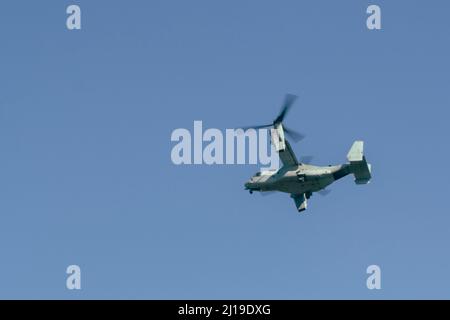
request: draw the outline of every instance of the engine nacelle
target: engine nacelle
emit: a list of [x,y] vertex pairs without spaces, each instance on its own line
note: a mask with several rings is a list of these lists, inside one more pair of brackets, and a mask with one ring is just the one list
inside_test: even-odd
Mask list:
[[270,129],[271,140],[274,147],[277,152],[284,151],[286,148],[284,132],[282,125],[283,124],[279,124],[274,128]]

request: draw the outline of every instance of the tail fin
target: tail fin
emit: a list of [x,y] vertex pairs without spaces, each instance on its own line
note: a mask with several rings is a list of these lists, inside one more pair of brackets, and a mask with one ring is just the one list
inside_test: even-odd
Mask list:
[[351,173],[353,173],[355,177],[355,184],[366,184],[370,182],[371,176],[371,165],[367,163],[367,162],[363,153],[364,143],[363,141],[355,141],[347,155],[347,158],[350,163],[350,167]]

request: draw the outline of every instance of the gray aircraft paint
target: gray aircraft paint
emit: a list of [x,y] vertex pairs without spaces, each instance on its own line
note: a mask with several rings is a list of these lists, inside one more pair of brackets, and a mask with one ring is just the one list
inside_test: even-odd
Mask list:
[[[277,171],[258,172],[250,180],[245,183],[245,188],[251,192],[256,191],[264,192],[271,191],[278,191],[290,194],[294,200],[296,207],[299,212],[306,210],[307,205],[307,201],[313,193],[324,189],[335,181],[340,179],[350,174],[354,175],[356,184],[365,184],[369,182],[371,178],[371,166],[367,163],[363,153],[364,141],[355,141],[352,146],[347,156],[349,163],[338,165],[324,167],[311,165],[298,162],[296,157],[288,141],[285,138],[285,149],[279,151],[280,158],[284,165]],[[277,129],[283,130],[281,126]]]

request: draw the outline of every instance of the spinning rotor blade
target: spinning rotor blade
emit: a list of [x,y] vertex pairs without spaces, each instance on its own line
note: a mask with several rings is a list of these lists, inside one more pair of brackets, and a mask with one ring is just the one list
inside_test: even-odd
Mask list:
[[304,139],[305,137],[306,136],[296,131],[285,126],[284,125],[284,130],[286,134],[294,140],[294,142],[298,142]]
[[273,195],[277,192],[275,191],[262,191],[264,192],[260,192],[260,195],[264,197]]
[[312,156],[304,156],[300,157],[300,163],[309,164],[311,163],[313,158],[315,157]]
[[274,123],[281,123],[297,98],[297,96],[296,95],[288,94],[285,97],[285,99],[281,109],[280,113],[274,121]]
[[[281,110],[279,114],[273,122],[272,124],[249,126],[239,128],[245,131],[249,129],[260,129],[264,128],[275,127],[282,122],[294,103],[298,97],[292,94],[287,94],[283,103]],[[298,132],[283,125],[284,131],[294,142],[298,142],[306,137],[304,135]]]
[[257,130],[258,129],[267,128],[272,126],[272,124],[266,124],[268,125],[264,125],[248,126],[238,128],[241,129],[245,131],[249,129],[253,129]]
[[322,196],[325,196],[329,194],[331,191],[332,190],[327,189],[323,189],[317,192]]

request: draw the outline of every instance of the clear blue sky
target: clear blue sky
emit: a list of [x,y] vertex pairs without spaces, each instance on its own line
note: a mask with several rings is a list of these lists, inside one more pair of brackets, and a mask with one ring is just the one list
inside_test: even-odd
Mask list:
[[[103,1],[9,1],[2,1],[0,11],[0,298],[262,298],[266,299],[331,298],[450,298],[450,213],[448,207],[450,153],[448,149],[450,87],[449,3],[444,1],[239,1]],[[293,146],[298,155],[314,155],[316,164],[342,163],[354,139],[364,139],[367,159],[373,164],[373,183],[357,187],[350,176],[334,184],[328,197],[312,196],[307,213],[298,215],[292,200],[285,194],[263,197],[243,191],[243,184],[259,166],[174,166],[170,159],[170,133],[177,128],[192,128],[193,120],[202,120],[205,127],[228,128],[273,120],[287,91],[301,96],[285,123],[309,135],[306,140]],[[82,31],[67,31],[65,8],[72,3],[82,6]],[[65,289],[66,267],[74,263],[82,268],[82,290],[76,292]],[[366,30],[366,7],[373,3],[382,6],[382,31]],[[373,263],[382,268],[382,290],[366,289],[366,268]]]

